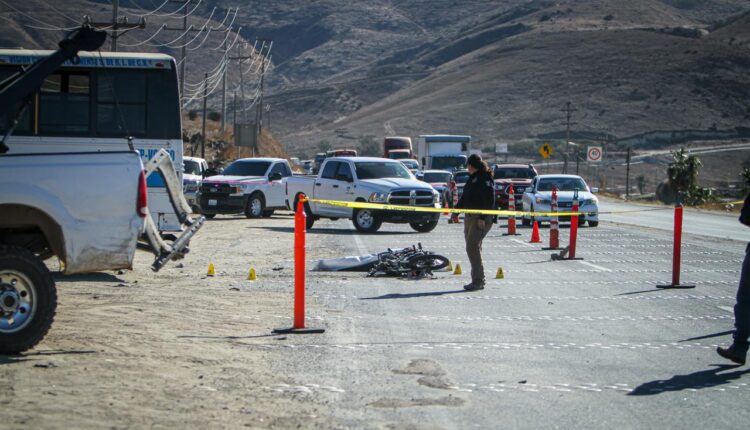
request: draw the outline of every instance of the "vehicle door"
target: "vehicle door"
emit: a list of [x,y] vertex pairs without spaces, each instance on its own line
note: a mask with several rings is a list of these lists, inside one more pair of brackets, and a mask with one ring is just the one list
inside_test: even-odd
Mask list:
[[[337,173],[341,164],[347,164],[343,162],[330,160],[324,164],[320,177],[316,179],[314,187],[314,196],[316,199],[329,200],[340,200],[342,187],[347,182],[337,179]],[[317,204],[315,207],[314,212],[321,215],[335,217],[342,217],[345,212],[345,208],[327,205]]]
[[288,165],[284,162],[278,162],[273,164],[268,173],[268,186],[266,196],[266,206],[276,208],[285,206],[285,189],[284,180],[290,176],[291,176],[291,171]]
[[526,189],[522,197],[522,211],[530,211],[530,208],[535,197],[536,188],[538,183],[538,178],[535,178],[532,182],[530,186]]
[[[355,179],[350,164],[347,162],[340,162],[336,172],[336,182],[333,186],[333,192],[334,200],[345,201],[350,202],[354,200]],[[340,207],[336,207],[338,213],[345,218],[351,217],[353,210],[350,208]]]

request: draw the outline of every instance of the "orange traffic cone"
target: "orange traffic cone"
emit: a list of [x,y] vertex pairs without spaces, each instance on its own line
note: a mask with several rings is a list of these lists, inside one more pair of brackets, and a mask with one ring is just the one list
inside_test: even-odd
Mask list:
[[538,221],[534,221],[533,225],[533,229],[531,238],[530,243],[541,243],[540,235],[539,232]]
[[[443,208],[445,209],[449,209],[447,199],[444,199],[444,203]],[[443,211],[443,215],[450,215],[450,213],[449,211],[445,211],[444,213]]]

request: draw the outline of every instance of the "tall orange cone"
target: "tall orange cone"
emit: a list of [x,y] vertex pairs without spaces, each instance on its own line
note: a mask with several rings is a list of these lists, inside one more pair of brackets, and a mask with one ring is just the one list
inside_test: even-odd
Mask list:
[[539,232],[538,221],[534,221],[533,225],[533,229],[532,236],[530,242],[531,243],[541,243],[540,235]]

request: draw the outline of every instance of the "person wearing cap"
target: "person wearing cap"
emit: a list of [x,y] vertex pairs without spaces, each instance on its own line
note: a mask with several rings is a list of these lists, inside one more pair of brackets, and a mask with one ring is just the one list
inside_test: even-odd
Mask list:
[[[473,154],[468,157],[467,164],[467,169],[470,175],[461,197],[456,206],[461,209],[495,209],[495,193],[493,173],[485,161],[478,154]],[[481,253],[483,240],[490,230],[496,217],[492,215],[466,214],[464,221],[464,232],[467,254],[471,267],[471,283],[464,286],[466,291],[474,291],[483,289],[485,285],[485,279],[484,268]]]
[[[746,357],[749,345],[748,340],[750,337],[750,243],[748,243],[744,259],[742,265],[736,301],[734,308],[735,322],[735,330],[733,334],[733,343],[728,347],[718,347],[717,352],[720,356],[740,365],[744,365],[746,361]],[[749,193],[744,202],[739,220],[743,224],[750,227],[750,195]]]

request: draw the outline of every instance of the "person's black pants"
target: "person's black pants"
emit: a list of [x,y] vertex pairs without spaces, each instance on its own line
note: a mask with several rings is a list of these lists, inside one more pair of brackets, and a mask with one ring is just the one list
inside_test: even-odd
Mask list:
[[736,344],[747,347],[750,334],[750,243],[748,243],[745,256],[743,260],[737,296],[737,302],[734,308],[735,318],[735,329],[734,339]]

